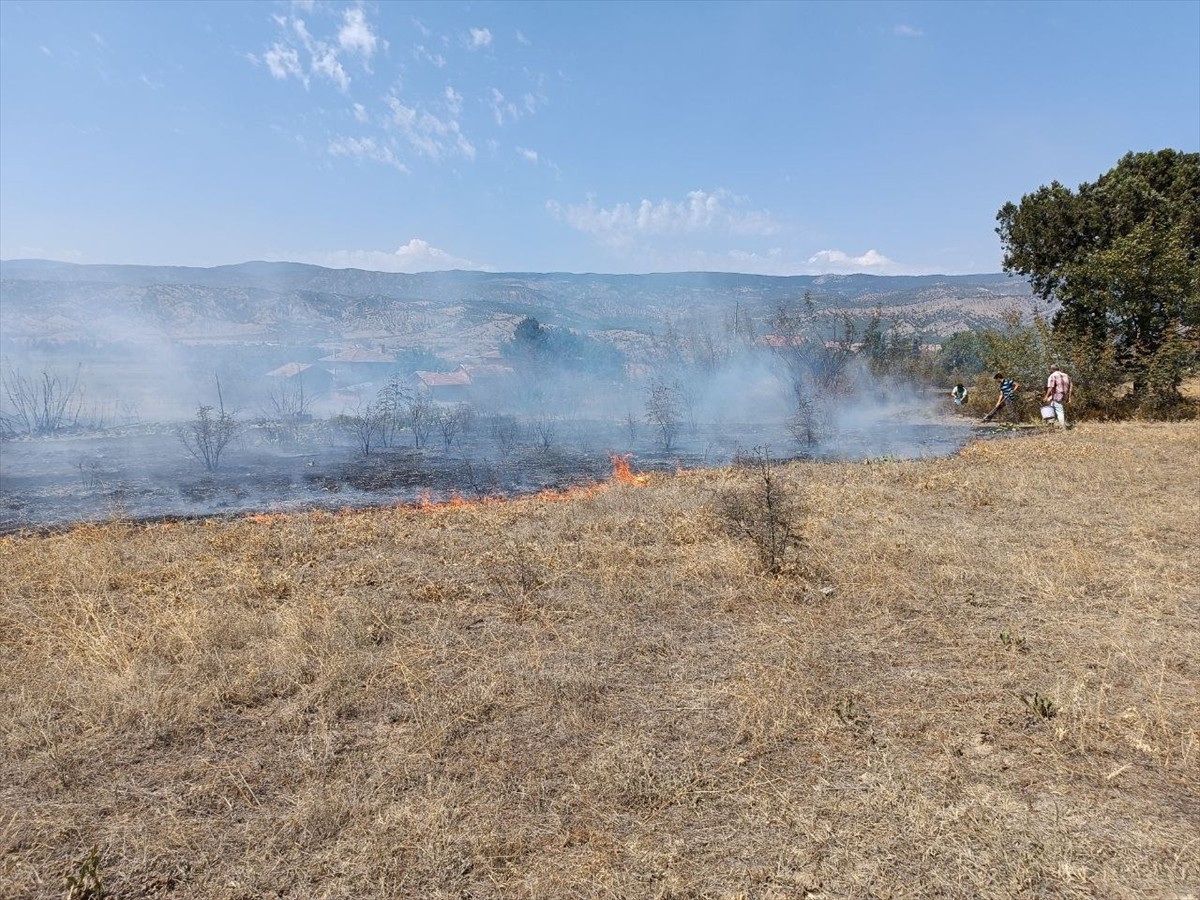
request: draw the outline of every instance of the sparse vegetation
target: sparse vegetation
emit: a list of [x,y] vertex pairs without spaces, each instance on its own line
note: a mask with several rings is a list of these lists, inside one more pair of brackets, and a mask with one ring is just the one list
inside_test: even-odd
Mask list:
[[36,376],[29,376],[10,366],[3,378],[3,399],[7,401],[6,408],[0,407],[0,433],[21,433],[31,435],[45,435],[73,427],[77,424],[82,410],[83,398],[79,366],[70,376],[45,368]]
[[1000,632],[999,638],[1002,645],[1010,649],[1020,652],[1028,652],[1030,649],[1026,638],[1013,631],[1007,629]]
[[[957,457],[913,462],[778,465],[780,484],[803,485],[804,515],[794,520],[806,564],[767,578],[754,543],[732,536],[711,500],[721,488],[754,479],[745,468],[653,477],[648,484],[498,503],[134,525],[123,522],[0,539],[0,896],[60,900],[88,845],[103,847],[103,888],[113,897],[741,897],[1188,897],[1200,871],[1194,812],[1200,802],[1199,533],[1195,525],[1194,474],[1200,423],[1084,423],[1071,432],[974,444]],[[1058,546],[1051,566],[1029,540],[1050,522]],[[996,639],[1017,622],[1034,647],[1020,654]]]
[[1058,713],[1060,707],[1050,698],[1037,692],[1020,696],[1021,700],[1032,713],[1042,719],[1049,719],[1055,717]]
[[101,871],[101,860],[98,845],[93,844],[87,853],[75,863],[65,879],[65,885],[67,889],[66,900],[101,900],[105,896]]

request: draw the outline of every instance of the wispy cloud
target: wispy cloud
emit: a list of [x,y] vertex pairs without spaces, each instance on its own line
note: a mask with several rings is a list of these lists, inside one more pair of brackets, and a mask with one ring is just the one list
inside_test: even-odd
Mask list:
[[493,38],[492,34],[488,28],[470,28],[469,33],[468,46],[472,49],[480,49],[488,47],[492,44]]
[[504,94],[496,88],[492,88],[490,97],[488,102],[493,114],[496,124],[502,126],[507,123],[516,121],[520,114],[515,104],[505,98]]
[[443,55],[429,51],[424,45],[416,45],[414,49],[414,56],[417,60],[429,63],[440,69],[445,67],[447,63],[446,59]]
[[518,30],[515,33],[515,38],[520,45],[527,46],[531,46],[531,41],[524,35],[522,31]]
[[375,162],[390,166],[404,173],[408,173],[409,169],[396,155],[392,148],[371,138],[339,137],[329,142],[328,151],[331,156],[344,157]]
[[448,109],[449,116],[441,117],[426,109],[409,106],[393,95],[386,100],[391,111],[390,125],[399,128],[414,149],[435,161],[451,155],[458,155],[473,161],[476,155],[475,147],[462,131],[459,123],[452,110]]
[[923,37],[924,33],[921,29],[905,24],[896,24],[893,29],[893,33],[897,36],[911,38],[916,38]]
[[534,150],[517,146],[516,150],[519,155],[526,160],[536,165],[539,161],[539,154]]
[[768,212],[743,208],[743,201],[724,188],[713,191],[696,190],[688,193],[682,201],[662,200],[656,203],[644,198],[638,204],[622,203],[606,208],[597,206],[592,197],[584,204],[563,206],[552,200],[547,205],[548,211],[572,227],[593,236],[603,244],[616,247],[627,245],[643,237],[718,234],[767,236],[777,233],[780,226]]
[[457,269],[478,270],[488,270],[488,268],[433,246],[423,239],[414,238],[392,252],[373,250],[341,250],[318,252],[285,254],[281,258],[320,265],[332,268],[355,268],[373,271],[412,273]]
[[859,256],[852,256],[840,250],[832,249],[818,251],[808,259],[808,263],[820,267],[825,267],[823,271],[844,271],[848,270],[861,271],[865,269],[888,270],[895,268],[897,263],[872,249]]

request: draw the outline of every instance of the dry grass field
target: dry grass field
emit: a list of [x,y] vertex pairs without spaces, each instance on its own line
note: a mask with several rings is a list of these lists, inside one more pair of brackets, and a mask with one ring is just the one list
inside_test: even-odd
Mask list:
[[1200,897],[1200,424],[1084,424],[1066,434],[1051,432],[974,444],[957,457],[922,461],[786,465],[779,475],[800,501],[797,548],[769,575],[752,542],[728,529],[715,498],[756,478],[742,469],[682,474],[578,495],[482,505],[150,525],[117,524],[0,539],[0,897],[58,897],[95,895],[87,851],[94,846],[106,897],[251,898],[485,898]]

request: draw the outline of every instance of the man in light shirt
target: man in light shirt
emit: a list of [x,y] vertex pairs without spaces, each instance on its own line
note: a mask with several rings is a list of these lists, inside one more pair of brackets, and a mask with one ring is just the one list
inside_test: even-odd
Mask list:
[[1069,375],[1062,371],[1061,366],[1054,362],[1051,366],[1051,372],[1047,380],[1046,390],[1043,402],[1053,408],[1059,428],[1065,430],[1067,426],[1065,415],[1065,405],[1072,400],[1073,384]]

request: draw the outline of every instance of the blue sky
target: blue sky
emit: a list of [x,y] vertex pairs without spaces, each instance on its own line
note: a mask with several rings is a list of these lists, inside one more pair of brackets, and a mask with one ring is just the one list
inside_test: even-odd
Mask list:
[[0,258],[207,266],[270,258],[393,271],[475,268],[497,271],[643,272],[697,270],[787,274],[862,271],[881,274],[996,272],[1002,258],[993,219],[1000,205],[1055,179],[1072,186],[1097,178],[1129,150],[1200,150],[1200,3],[657,3],[35,2],[4,0],[0,4]]

